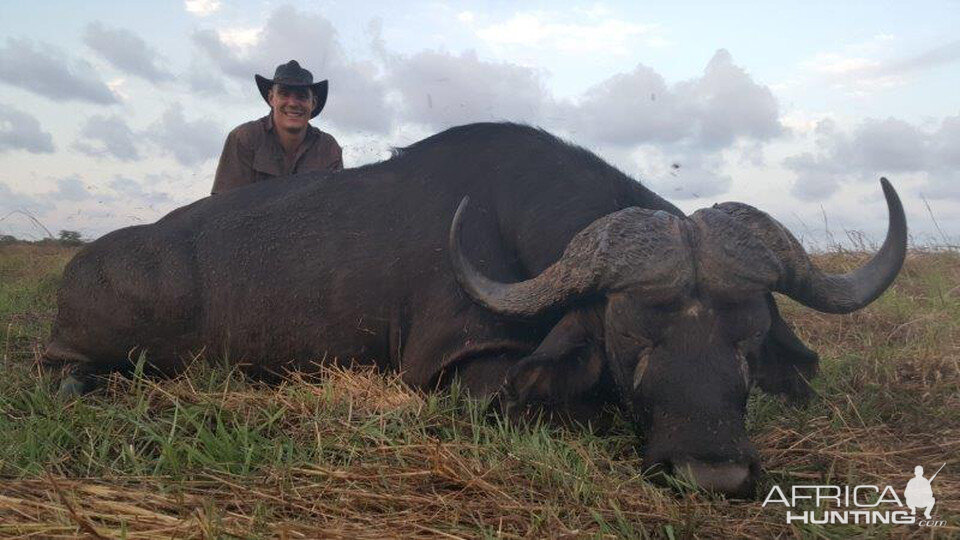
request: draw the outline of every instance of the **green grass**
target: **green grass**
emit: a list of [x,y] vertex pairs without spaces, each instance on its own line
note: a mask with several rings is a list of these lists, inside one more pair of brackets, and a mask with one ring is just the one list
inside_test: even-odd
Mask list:
[[[273,386],[251,381],[225,367],[197,363],[176,381],[112,378],[104,391],[64,404],[55,399],[52,382],[37,375],[33,363],[54,314],[57,279],[72,251],[54,247],[14,246],[0,249],[0,311],[4,376],[0,378],[0,536],[73,537],[79,535],[133,538],[207,537],[554,537],[615,538],[921,536],[958,534],[960,500],[960,257],[955,253],[913,253],[893,290],[867,309],[847,317],[818,314],[785,300],[781,305],[803,339],[822,355],[821,374],[813,383],[817,396],[802,410],[759,392],[750,398],[748,428],[767,468],[761,494],[774,485],[879,483],[902,489],[916,463],[929,468],[949,463],[935,485],[939,514],[949,525],[933,531],[901,526],[787,526],[782,508],[761,508],[760,501],[726,501],[687,489],[679,495],[643,481],[632,428],[622,419],[604,434],[538,425],[521,428],[486,418],[486,404],[469,399],[457,390],[428,396],[412,392],[391,376],[331,369],[320,382],[295,379]],[[818,259],[827,269],[845,269],[861,261],[856,255],[831,254]]]

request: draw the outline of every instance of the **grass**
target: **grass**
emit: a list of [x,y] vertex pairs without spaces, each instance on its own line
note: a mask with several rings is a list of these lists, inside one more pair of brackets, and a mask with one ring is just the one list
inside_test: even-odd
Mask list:
[[[748,426],[767,472],[760,490],[811,483],[893,485],[900,493],[918,463],[931,471],[948,462],[935,484],[938,517],[948,524],[936,529],[886,525],[787,525],[782,507],[761,507],[760,501],[726,501],[686,489],[680,496],[644,481],[630,425],[621,421],[607,434],[538,426],[520,429],[484,418],[484,406],[455,390],[438,396],[413,393],[394,377],[360,371],[328,370],[320,381],[294,379],[273,387],[252,381],[225,368],[196,363],[184,376],[172,381],[114,378],[103,392],[64,405],[55,401],[49,382],[36,375],[34,362],[54,314],[57,279],[72,250],[53,246],[14,245],[0,248],[0,335],[4,375],[0,380],[0,538],[315,538],[425,537],[430,538],[596,538],[943,537],[960,535],[960,255],[955,252],[913,252],[892,290],[864,311],[845,316],[819,314],[788,301],[780,302],[801,337],[822,354],[822,374],[813,382],[817,395],[808,407],[798,410],[761,393],[751,397]],[[863,255],[837,252],[818,256],[819,265],[838,272],[861,264]]]

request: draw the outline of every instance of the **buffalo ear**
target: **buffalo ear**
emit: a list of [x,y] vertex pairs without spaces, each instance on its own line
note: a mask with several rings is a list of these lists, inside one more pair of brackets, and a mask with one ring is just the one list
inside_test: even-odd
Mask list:
[[558,322],[534,352],[521,360],[508,371],[498,396],[498,400],[501,410],[509,416],[524,412],[528,407],[543,405],[561,405],[573,401],[594,389],[600,380],[604,361],[602,350],[593,340],[591,317],[580,312],[570,312]]
[[784,395],[793,403],[803,405],[809,400],[812,390],[808,382],[818,373],[819,355],[807,347],[795,334],[780,314],[772,294],[767,294],[767,300],[771,318],[771,326],[761,347],[759,360],[756,367],[755,376],[757,383],[762,390],[769,393]]
[[573,353],[566,357],[554,358],[531,355],[525,358],[508,373],[502,391],[501,404],[510,405],[504,409],[522,409],[534,405],[542,405],[565,404],[591,391],[600,380],[603,358],[597,351],[579,351],[586,354]]

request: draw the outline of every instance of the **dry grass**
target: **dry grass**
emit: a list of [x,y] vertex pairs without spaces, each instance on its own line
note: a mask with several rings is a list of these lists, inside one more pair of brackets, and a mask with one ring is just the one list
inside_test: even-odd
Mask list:
[[[537,426],[521,430],[484,419],[484,405],[458,395],[421,395],[410,391],[394,377],[361,371],[329,370],[320,382],[295,379],[274,387],[251,382],[225,370],[199,366],[173,382],[114,378],[103,393],[62,407],[30,370],[37,340],[48,323],[52,299],[42,287],[24,309],[0,305],[8,352],[0,385],[0,538],[374,538],[397,537],[448,538],[575,538],[662,537],[666,538],[877,537],[946,537],[960,535],[960,261],[956,252],[912,253],[893,290],[864,311],[848,316],[825,316],[784,301],[784,311],[805,341],[823,355],[822,374],[813,384],[818,395],[807,408],[797,410],[765,395],[751,398],[749,427],[768,473],[763,486],[821,483],[893,485],[900,494],[917,463],[931,471],[947,463],[934,485],[938,514],[948,525],[934,529],[902,526],[787,526],[782,508],[762,508],[759,501],[724,501],[690,490],[678,495],[644,481],[630,428],[622,422],[605,435]],[[25,270],[0,253],[1,278],[28,288],[32,274],[45,275],[48,262],[57,271],[56,256]],[[819,264],[836,271],[862,262],[859,254],[821,255]]]

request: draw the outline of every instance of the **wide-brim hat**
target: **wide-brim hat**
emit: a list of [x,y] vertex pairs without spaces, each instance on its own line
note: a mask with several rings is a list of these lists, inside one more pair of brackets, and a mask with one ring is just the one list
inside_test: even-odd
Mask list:
[[255,81],[264,100],[269,104],[268,93],[274,84],[296,87],[310,87],[317,100],[316,104],[310,115],[311,118],[316,117],[324,107],[327,99],[328,87],[328,81],[324,80],[314,83],[312,73],[299,65],[297,61],[293,60],[277,67],[273,79],[269,79],[258,74],[255,75]]

